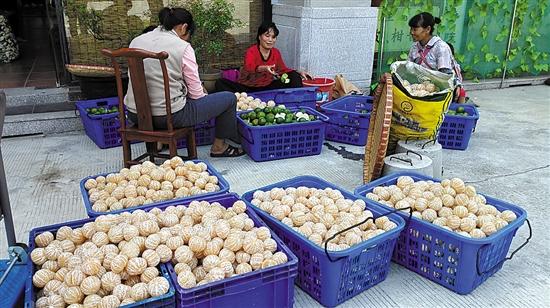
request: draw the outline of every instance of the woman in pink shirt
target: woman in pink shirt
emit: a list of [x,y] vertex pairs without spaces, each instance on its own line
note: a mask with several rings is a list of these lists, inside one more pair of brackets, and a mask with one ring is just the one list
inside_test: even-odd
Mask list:
[[[159,13],[160,26],[135,38],[130,44],[129,48],[138,48],[154,52],[166,51],[169,55],[166,62],[169,78],[172,107],[172,116],[174,127],[183,127],[192,126],[216,117],[215,139],[210,152],[211,157],[234,157],[244,155],[244,151],[227,143],[227,139],[239,142],[236,119],[236,96],[230,92],[220,92],[208,95],[204,93],[199,76],[195,53],[189,41],[195,30],[195,26],[192,15],[184,8],[163,8]],[[164,91],[160,63],[144,61],[146,80],[152,108],[154,127],[160,129],[166,129],[166,116],[164,106]],[[129,119],[136,124],[138,120],[131,85],[124,101],[129,113]]]

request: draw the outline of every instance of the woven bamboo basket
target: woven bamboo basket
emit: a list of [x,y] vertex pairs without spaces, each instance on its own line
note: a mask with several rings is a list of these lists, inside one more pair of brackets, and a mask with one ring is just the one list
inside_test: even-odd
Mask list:
[[384,164],[389,138],[390,128],[392,117],[393,97],[392,90],[393,84],[391,76],[385,79],[385,83],[381,83],[376,90],[371,113],[364,159],[363,172],[363,182],[367,183],[380,177]]

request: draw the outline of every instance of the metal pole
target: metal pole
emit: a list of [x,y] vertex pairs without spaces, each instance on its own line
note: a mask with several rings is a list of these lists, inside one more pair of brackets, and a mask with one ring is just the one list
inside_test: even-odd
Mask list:
[[507,61],[509,56],[512,39],[512,37],[514,29],[514,24],[518,0],[515,0],[514,3],[514,8],[513,8],[511,24],[506,53],[506,57],[505,58],[503,72],[501,81],[499,89],[500,88],[502,88],[506,76],[507,68]]
[[2,276],[0,278],[0,286],[1,286],[5,279],[8,277],[9,273],[14,265],[18,262],[18,256],[14,253],[12,252],[9,257],[11,258],[11,260],[6,270]]
[[[1,139],[0,141],[0,218],[3,216],[5,224],[8,246],[13,246],[16,244],[16,240],[13,221],[9,200],[9,198],[4,168],[1,149]],[[0,137],[3,130],[4,119],[6,106],[6,98],[4,92],[0,92]]]
[[379,79],[382,72],[382,68],[383,62],[382,64],[383,58],[383,52],[385,35],[386,19],[386,17],[383,17],[382,22],[382,26],[381,33],[382,33],[381,37],[379,54],[378,61],[378,73],[379,71],[378,77]]

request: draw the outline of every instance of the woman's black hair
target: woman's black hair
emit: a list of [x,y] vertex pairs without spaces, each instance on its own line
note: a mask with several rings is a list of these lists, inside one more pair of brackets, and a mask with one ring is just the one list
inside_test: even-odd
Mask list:
[[155,25],[151,25],[147,27],[142,31],[142,34],[147,33],[152,31],[156,28],[158,27]]
[[446,42],[450,49],[453,56],[454,56],[455,50],[454,51],[454,47],[450,42]]
[[174,8],[164,7],[159,13],[159,21],[165,30],[172,30],[176,25],[183,24],[187,24],[187,29],[192,36],[195,30],[195,24],[192,17],[191,13],[187,10],[183,8]]
[[432,34],[434,29],[435,24],[437,24],[441,23],[441,19],[437,17],[435,17],[431,14],[427,12],[423,12],[414,16],[409,20],[408,25],[413,28],[421,27],[426,29],[429,25],[431,27],[430,32],[430,34]]
[[261,35],[267,32],[271,29],[272,29],[275,36],[276,37],[278,36],[279,32],[278,28],[276,27],[275,23],[271,22],[264,22],[259,26],[256,38],[257,43],[259,44],[260,41],[259,38]]

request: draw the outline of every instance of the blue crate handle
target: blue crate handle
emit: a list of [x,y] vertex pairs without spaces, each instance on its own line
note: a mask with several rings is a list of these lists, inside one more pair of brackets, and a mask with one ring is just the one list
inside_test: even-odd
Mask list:
[[490,272],[495,268],[499,266],[505,262],[506,261],[511,260],[516,253],[520,250],[527,245],[532,237],[532,228],[530,223],[528,219],[526,219],[529,229],[529,235],[525,242],[512,252],[510,256],[505,258],[501,261],[496,264],[489,269],[485,271],[480,271],[480,253],[483,248],[484,247],[491,244],[486,244],[480,247],[477,252],[476,265],[476,270],[478,275],[481,276]]
[[[254,141],[253,140],[249,140],[244,134],[241,134],[242,139],[243,138],[252,145],[254,145]],[[248,124],[247,123],[245,128],[247,129],[249,135],[252,136],[253,136],[252,131]]]
[[[335,234],[325,241],[324,250],[326,255],[330,262],[335,262],[339,260],[348,257],[339,257],[335,259],[332,259],[328,252],[328,243],[333,239],[340,234],[350,230],[363,224],[371,220],[374,222],[374,217],[369,217],[363,221],[349,227],[340,231],[335,233]],[[408,210],[409,212],[409,216],[406,222],[405,227],[406,228],[412,217],[413,210],[412,207],[405,207],[407,208],[397,209],[393,210],[385,214],[379,216],[378,218],[381,217],[390,215],[399,211]],[[363,252],[366,252],[378,246],[378,244],[376,244],[363,250]]]

